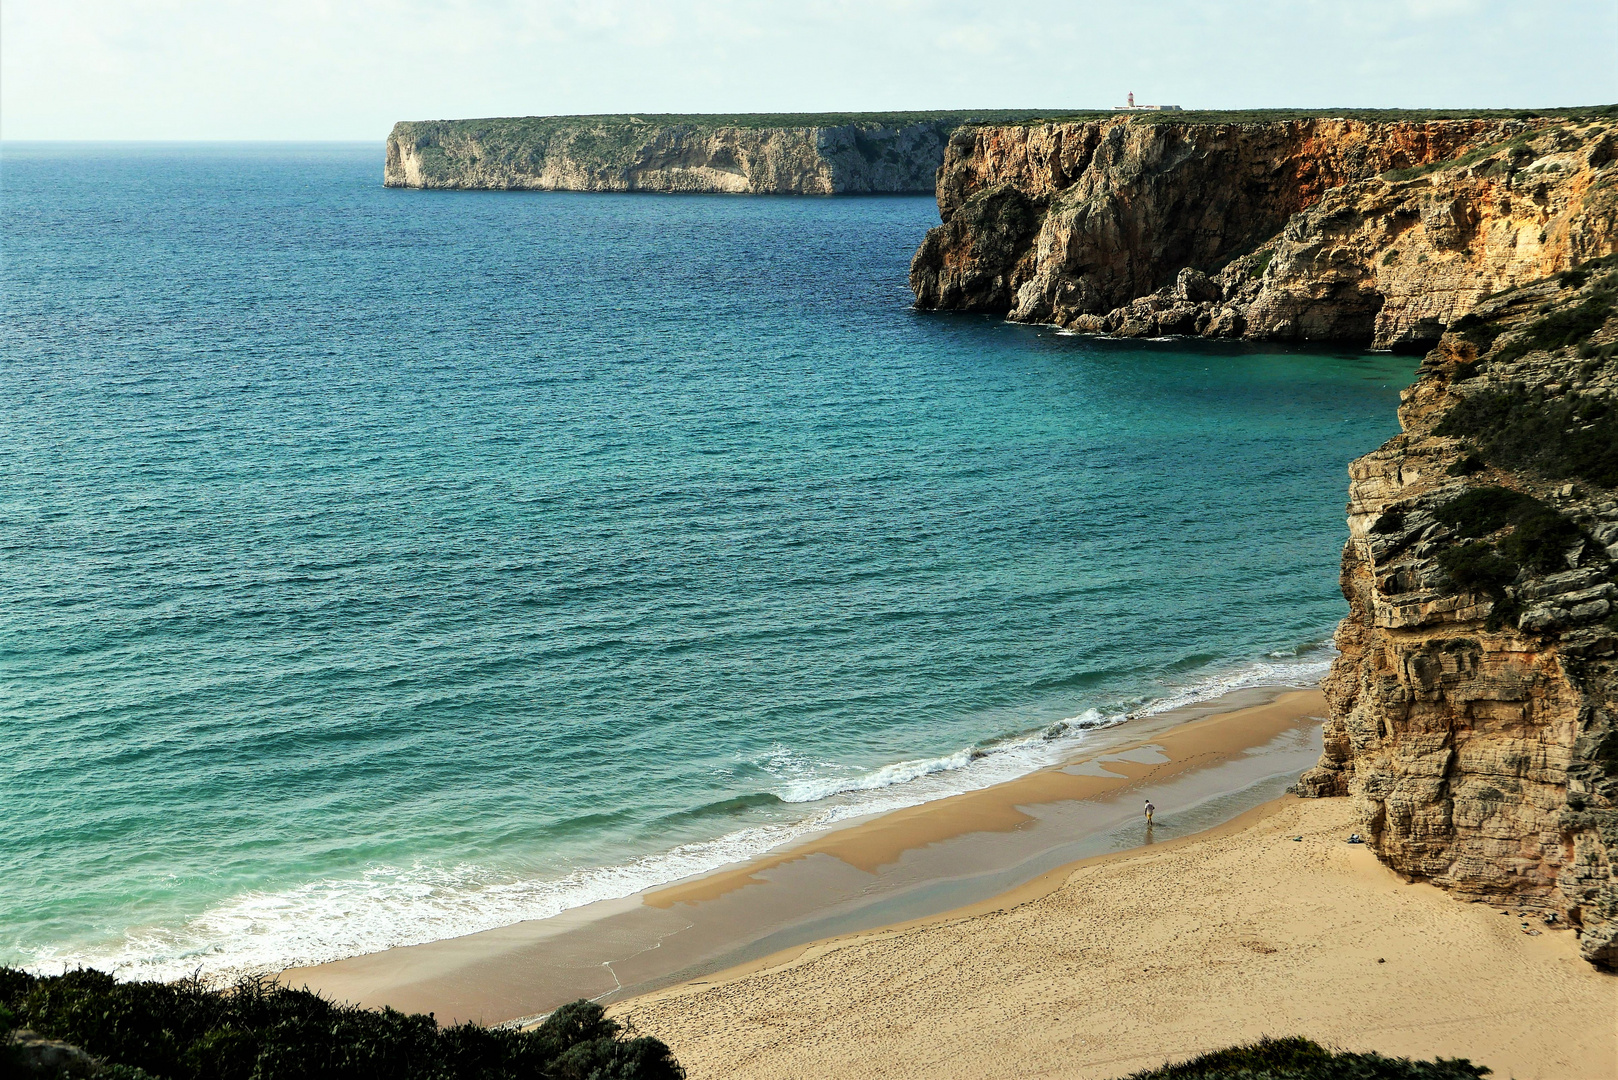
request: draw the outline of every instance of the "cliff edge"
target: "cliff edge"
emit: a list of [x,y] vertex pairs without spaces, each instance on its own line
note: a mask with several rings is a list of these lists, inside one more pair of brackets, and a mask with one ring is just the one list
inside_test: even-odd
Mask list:
[[1490,117],[1397,121],[1312,117],[1249,123],[1147,121],[1136,117],[1079,122],[1007,124],[962,128],[950,139],[936,189],[942,224],[929,233],[913,259],[910,282],[920,308],[978,311],[1090,332],[1135,337],[1171,335],[1364,342],[1377,347],[1425,348],[1483,297],[1612,252],[1618,239],[1618,127],[1606,107],[1555,117]]
[[907,113],[575,116],[408,122],[396,123],[387,140],[384,183],[390,187],[827,195],[843,193],[931,193],[950,133],[963,123],[982,120],[1007,121],[1038,115],[1030,111]]
[[1330,709],[1321,764],[1299,781],[1304,795],[1350,795],[1355,799],[1367,842],[1391,868],[1471,898],[1537,910],[1580,931],[1582,956],[1599,965],[1618,968],[1618,436],[1618,259],[1611,257],[1482,300],[1426,357],[1399,410],[1402,433],[1350,465],[1349,539],[1343,555],[1342,587],[1351,609],[1335,635],[1340,653],[1325,684]]

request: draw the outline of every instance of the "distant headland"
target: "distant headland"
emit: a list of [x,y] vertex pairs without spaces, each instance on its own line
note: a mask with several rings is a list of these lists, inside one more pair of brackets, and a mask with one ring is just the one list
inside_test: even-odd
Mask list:
[[1025,122],[1053,114],[1048,109],[801,114],[666,114],[527,117],[397,123],[388,137],[384,183],[391,187],[812,195],[933,192],[936,172],[951,134],[965,124]]
[[968,110],[892,112],[707,114],[636,114],[516,117],[397,122],[387,139],[384,184],[391,187],[452,189],[820,195],[935,192],[935,178],[952,135],[965,128],[1095,122],[1192,125],[1244,125],[1336,117],[1372,123],[1406,123],[1466,119],[1518,120],[1588,113],[1586,109],[1516,110],[1285,109],[1222,111],[1135,106],[1116,109]]

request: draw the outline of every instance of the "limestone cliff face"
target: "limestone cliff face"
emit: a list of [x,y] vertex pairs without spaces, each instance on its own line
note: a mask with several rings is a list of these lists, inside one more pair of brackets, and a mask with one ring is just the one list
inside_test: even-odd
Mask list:
[[398,123],[388,137],[384,183],[394,187],[603,191],[759,193],[815,195],[933,191],[935,174],[950,133],[961,120],[952,115],[913,122],[857,122],[828,126],[744,126],[689,122],[657,122],[628,117],[573,117]]
[[1363,341],[1379,347],[1427,345],[1485,295],[1614,251],[1618,238],[1618,132],[1611,120],[1441,120],[1413,123],[1318,119],[1246,124],[1147,123],[1116,120],[961,128],[950,141],[936,190],[943,224],[930,232],[913,260],[910,281],[920,307],[988,312],[1095,333]]
[[1618,258],[1567,274],[1486,299],[1428,355],[1399,412],[1403,433],[1352,464],[1342,587],[1351,609],[1336,635],[1340,654],[1325,685],[1331,709],[1321,766],[1304,775],[1299,788],[1306,795],[1349,794],[1357,801],[1368,843],[1392,868],[1470,897],[1543,910],[1580,929],[1582,953],[1594,963],[1618,967],[1618,508]]

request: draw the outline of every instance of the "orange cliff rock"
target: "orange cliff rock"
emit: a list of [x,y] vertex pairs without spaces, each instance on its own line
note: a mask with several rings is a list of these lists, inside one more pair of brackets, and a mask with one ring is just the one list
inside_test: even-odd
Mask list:
[[1383,122],[1323,118],[1243,124],[1146,122],[1136,119],[966,127],[952,135],[936,185],[942,224],[930,232],[912,262],[911,283],[919,307],[980,311],[1085,331],[1136,337],[1172,334],[1290,340],[1352,340],[1384,347],[1430,344],[1483,296],[1614,251],[1618,236],[1618,126],[1608,117],[1580,119],[1490,119]]

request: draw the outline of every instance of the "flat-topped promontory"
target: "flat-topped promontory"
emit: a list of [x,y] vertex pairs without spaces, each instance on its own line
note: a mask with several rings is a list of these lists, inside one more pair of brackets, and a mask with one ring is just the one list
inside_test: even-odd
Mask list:
[[934,193],[935,176],[951,133],[964,124],[1018,122],[1067,112],[1046,110],[972,110],[881,113],[790,114],[594,115],[399,122],[388,136],[384,183],[391,187],[828,195],[844,193]]

